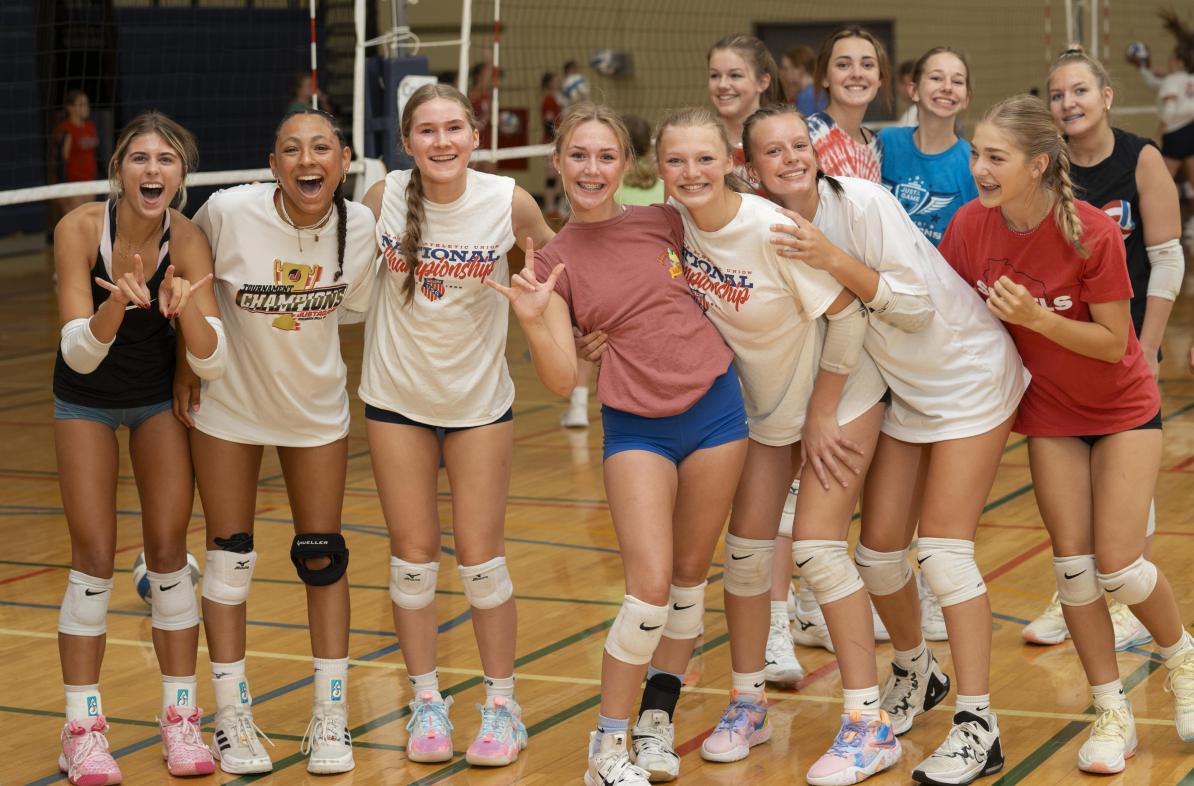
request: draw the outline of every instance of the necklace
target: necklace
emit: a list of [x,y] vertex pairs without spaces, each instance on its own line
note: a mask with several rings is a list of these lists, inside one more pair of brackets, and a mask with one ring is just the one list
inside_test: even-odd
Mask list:
[[285,197],[280,188],[277,190],[279,210],[281,215],[286,224],[295,229],[300,251],[303,252],[302,241],[302,232],[305,231],[313,235],[315,242],[319,242],[319,234],[329,222],[334,210],[334,204],[330,206],[322,218],[309,225],[300,225],[293,221],[287,211],[285,204]]
[[[126,262],[130,264],[133,257],[141,254],[143,248],[157,232],[160,227],[154,226],[144,238],[134,246],[131,240],[127,238],[123,241],[125,246],[123,256]],[[119,228],[117,234],[119,239]],[[155,259],[155,265],[157,260]]]

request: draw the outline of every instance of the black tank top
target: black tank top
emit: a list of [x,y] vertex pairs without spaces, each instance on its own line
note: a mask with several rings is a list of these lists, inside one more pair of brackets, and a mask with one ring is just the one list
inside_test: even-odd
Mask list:
[[1125,243],[1127,263],[1133,294],[1130,305],[1132,319],[1137,336],[1141,332],[1147,301],[1147,289],[1151,270],[1146,251],[1136,178],[1136,170],[1140,153],[1146,145],[1156,145],[1152,140],[1140,137],[1120,129],[1113,129],[1115,142],[1111,155],[1091,167],[1071,166],[1071,174],[1078,197],[1105,211],[1119,226]]
[[[91,374],[79,374],[67,365],[59,348],[54,369],[53,392],[56,397],[66,402],[96,408],[113,409],[145,406],[171,400],[176,349],[174,328],[159,310],[158,291],[169,263],[169,210],[164,218],[161,240],[156,260],[157,264],[146,283],[153,300],[148,310],[130,304],[106,357]],[[94,276],[112,283],[110,272],[113,246],[116,236],[115,203],[108,202],[96,261],[91,271],[93,305],[96,310],[111,294],[94,282]]]

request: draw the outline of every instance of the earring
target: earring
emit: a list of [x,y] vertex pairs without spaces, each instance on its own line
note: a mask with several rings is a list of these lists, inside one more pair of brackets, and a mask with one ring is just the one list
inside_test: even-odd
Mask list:
[[342,185],[346,183],[348,171],[346,168],[343,173],[341,183]]

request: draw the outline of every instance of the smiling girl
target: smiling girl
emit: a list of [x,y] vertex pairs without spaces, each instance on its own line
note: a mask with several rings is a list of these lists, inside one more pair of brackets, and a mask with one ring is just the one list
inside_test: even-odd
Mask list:
[[853,26],[841,28],[825,39],[818,55],[814,79],[819,91],[828,95],[829,103],[825,110],[808,116],[808,124],[812,140],[822,171],[831,176],[857,177],[881,183],[882,143],[874,132],[862,125],[868,107],[883,90],[885,101],[890,102],[890,66],[883,44],[872,34],[863,28]]
[[762,106],[769,106],[783,102],[779,70],[770,52],[759,38],[738,33],[726,36],[713,45],[707,54],[708,78],[708,92],[711,103],[720,118],[733,145],[733,157],[736,175],[746,181],[745,159],[742,150],[742,127],[747,117]]

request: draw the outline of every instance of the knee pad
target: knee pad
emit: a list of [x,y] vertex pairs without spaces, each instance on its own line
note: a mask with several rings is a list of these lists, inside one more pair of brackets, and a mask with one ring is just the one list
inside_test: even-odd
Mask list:
[[202,597],[217,603],[234,606],[246,603],[257,555],[253,548],[253,539],[250,533],[237,533],[228,538],[215,538],[215,544],[220,548],[207,551],[202,583]]
[[[308,534],[295,535],[292,545],[291,558],[300,579],[309,586],[327,586],[335,583],[346,574],[348,563],[349,553],[342,535],[338,533],[312,533]],[[308,560],[320,561],[327,558],[329,564],[320,568],[312,568],[307,565]]]
[[800,482],[799,477],[793,480],[787,495],[785,501],[779,524],[778,534],[791,538],[793,533],[794,519],[797,498],[799,493]]
[[181,570],[167,573],[146,572],[152,588],[150,596],[152,627],[160,630],[171,631],[184,630],[198,625],[200,620],[198,604],[196,599],[190,565],[185,565]]
[[60,609],[58,631],[65,634],[83,636],[99,636],[106,633],[106,618],[114,580],[94,577],[72,569],[69,573],[67,587]]
[[890,595],[902,589],[913,577],[912,570],[907,558],[907,549],[891,552],[881,552],[873,550],[860,543],[856,548],[854,562],[867,590],[871,595],[880,596]]
[[1109,574],[1097,573],[1098,582],[1103,590],[1122,603],[1129,606],[1143,602],[1151,595],[1156,585],[1158,572],[1154,564],[1140,556],[1133,563],[1122,569]]
[[1085,606],[1101,598],[1096,569],[1095,556],[1091,554],[1052,558],[1056,580],[1058,599],[1064,606]]
[[962,539],[921,537],[918,542],[918,558],[925,581],[933,592],[942,607],[956,605],[980,596],[986,593],[985,582],[974,558],[974,542]]
[[693,639],[701,634],[703,626],[704,600],[707,581],[693,587],[679,587],[673,584],[670,588],[666,623],[662,635],[674,640],[684,640]]
[[850,558],[847,541],[815,540],[798,540],[793,543],[793,564],[800,572],[801,578],[812,590],[819,604],[824,605],[844,598],[865,588],[857,569]]
[[422,609],[432,604],[435,596],[439,566],[438,562],[418,564],[405,561],[395,556],[391,556],[389,590],[392,601],[400,608],[410,610]]
[[472,607],[483,610],[495,608],[510,599],[513,594],[512,582],[508,571],[505,557],[499,556],[479,565],[471,566],[458,566],[465,596]]
[[1145,534],[1146,537],[1151,536],[1155,533],[1156,527],[1156,518],[1155,499],[1150,501],[1150,505]]
[[644,602],[630,595],[625,595],[623,604],[607,636],[604,650],[617,660],[632,665],[645,665],[650,661],[662,635],[664,627],[667,623],[669,606],[655,606]]
[[752,597],[769,591],[771,586],[771,571],[774,549],[774,539],[766,540],[743,538],[728,532],[725,539],[725,548],[724,587],[726,591],[740,597]]

